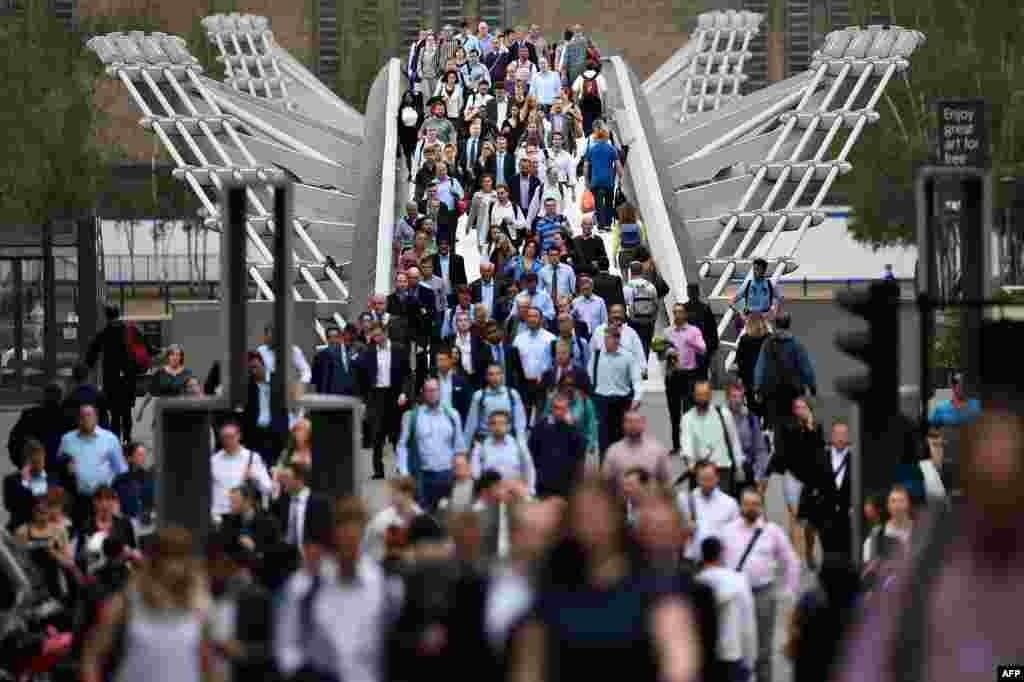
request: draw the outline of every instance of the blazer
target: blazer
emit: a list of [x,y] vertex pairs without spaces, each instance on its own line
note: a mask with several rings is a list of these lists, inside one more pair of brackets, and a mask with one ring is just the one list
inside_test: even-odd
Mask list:
[[[449,282],[450,287],[453,292],[457,287],[467,285],[468,281],[466,273],[465,262],[463,256],[456,254],[452,251],[449,252]],[[434,254],[432,258],[434,274],[440,277],[443,275],[441,267],[441,259],[440,254]]]
[[[463,424],[464,424],[470,409],[473,393],[475,389],[470,380],[465,376],[459,372],[453,372],[452,377],[452,406],[458,413]],[[438,378],[438,374],[434,372],[433,377]]]
[[[411,388],[412,373],[408,348],[400,343],[390,342],[391,351],[390,366],[390,382],[392,390],[403,392],[408,396],[412,395]],[[358,356],[356,364],[357,369],[358,383],[362,395],[367,396],[376,385],[378,368],[376,346],[372,345]]]
[[[572,364],[568,373],[575,377],[575,386],[589,396],[591,392],[590,378],[587,370]],[[553,368],[546,371],[542,377],[542,383],[546,391],[552,391],[557,389],[556,372],[557,368]]]
[[335,395],[351,396],[355,394],[355,376],[354,359],[350,348],[343,348],[341,352],[346,353],[348,360],[347,368],[338,353],[333,348],[329,347],[318,352],[314,358],[312,365],[312,385],[317,393]]
[[[330,540],[330,535],[324,536],[325,532],[331,532],[331,506],[329,497],[321,493],[311,491],[307,500],[304,512],[303,535],[303,541],[322,539]],[[292,495],[284,493],[271,503],[269,513],[274,519],[281,533],[281,537],[287,540],[287,534],[289,529]],[[308,483],[312,487],[313,481]]]
[[[504,176],[506,183],[510,188],[510,194],[512,182],[517,173],[517,163],[514,151],[506,151],[503,162],[504,170]],[[495,188],[498,182],[497,167],[497,158],[498,152],[496,149],[494,161],[491,165],[491,170],[495,177]],[[513,145],[509,140],[509,148]]]
[[[509,195],[512,202],[517,206],[521,207],[521,176],[517,173],[509,182]],[[536,177],[530,176],[529,183],[529,201],[526,202],[528,207],[536,193],[540,191],[542,187],[542,183]]]
[[[471,164],[469,161],[469,143],[471,139],[468,135],[458,143],[457,150],[457,162],[460,170],[465,174],[473,174],[475,163]],[[481,157],[483,144],[485,143],[485,137],[481,131],[481,137],[476,140],[477,144],[476,155],[477,160]]]
[[[801,496],[800,511],[801,515],[806,514],[811,521],[824,525],[830,525],[832,521],[848,524],[851,505],[851,478],[848,459],[853,456],[852,449],[848,451],[847,467],[845,470],[841,486],[837,488],[835,484],[835,477],[832,467],[830,445],[815,452],[809,463],[808,476]],[[821,491],[821,504],[809,504],[809,492],[813,490]]]
[[[248,384],[247,399],[241,422],[243,443],[252,443],[256,442],[252,435],[257,432],[259,413],[259,389],[254,377],[250,375]],[[275,441],[271,446],[271,453],[261,453],[266,461],[272,456],[276,456],[283,448],[288,430],[288,418],[282,411],[274,410],[272,405],[272,411],[270,428]]]
[[425,341],[430,335],[434,318],[433,314],[436,304],[432,291],[428,290],[424,287],[417,286],[415,295],[406,300],[402,299],[398,292],[394,292],[388,295],[386,301],[387,306],[386,310],[391,316],[403,318],[408,328],[408,332],[405,338],[398,339],[403,343],[413,340]]

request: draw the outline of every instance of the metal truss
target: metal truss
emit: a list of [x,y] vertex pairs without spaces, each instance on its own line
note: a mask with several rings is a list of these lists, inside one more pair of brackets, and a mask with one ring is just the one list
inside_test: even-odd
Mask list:
[[[208,228],[220,227],[218,199],[230,179],[257,184],[247,190],[248,206],[246,225],[250,276],[260,299],[274,300],[275,294],[268,282],[274,261],[265,241],[278,228],[271,217],[272,191],[267,183],[291,173],[307,173],[309,164],[320,163],[323,173],[342,174],[345,169],[314,149],[258,117],[241,102],[226,96],[216,83],[202,76],[202,69],[181,38],[158,33],[129,32],[94,37],[87,44],[107,67],[109,74],[122,82],[143,114],[140,124],[156,135],[177,166],[172,174],[189,185],[201,202]],[[317,214],[305,216],[301,211],[311,206],[321,214],[353,215],[357,197],[334,187],[297,185],[293,229],[303,253],[294,253],[298,279],[291,293],[297,300],[311,300],[326,304],[344,304],[349,295],[335,262],[324,254],[306,230],[312,224],[331,225],[331,219]],[[343,317],[336,311],[316,320],[317,333],[324,338],[326,321],[344,325]],[[258,81],[266,87],[271,78]],[[257,86],[251,78],[246,86]]]
[[740,89],[747,76],[742,72],[749,53],[751,39],[758,33],[763,16],[753,12],[729,10],[702,13],[698,18],[697,26],[684,46],[644,83],[644,91],[649,97],[660,91],[672,92],[668,100],[679,109],[674,117],[677,122],[683,122],[697,114],[718,109],[722,105],[741,96]]
[[[868,124],[879,121],[877,106],[893,76],[909,67],[909,56],[925,41],[922,33],[898,27],[871,26],[865,29],[854,27],[831,33],[813,59],[811,73],[774,86],[770,96],[751,95],[735,102],[730,112],[722,112],[716,129],[714,120],[689,132],[676,141],[678,150],[691,150],[698,137],[700,145],[674,166],[678,205],[689,207],[687,230],[707,239],[718,232],[707,256],[698,260],[700,276],[715,280],[709,298],[724,300],[726,288],[737,275],[749,280],[754,258],[767,259],[773,283],[797,268],[796,253],[807,230],[825,220],[821,208],[836,179],[853,169],[848,157]],[[723,345],[731,349],[726,365],[733,363],[738,337],[732,334],[734,310],[727,309],[718,326]],[[796,231],[796,239],[785,254],[773,254],[774,244],[783,231]],[[731,210],[721,208],[743,192]],[[708,140],[710,131],[723,133]],[[837,155],[832,148],[841,141]]]

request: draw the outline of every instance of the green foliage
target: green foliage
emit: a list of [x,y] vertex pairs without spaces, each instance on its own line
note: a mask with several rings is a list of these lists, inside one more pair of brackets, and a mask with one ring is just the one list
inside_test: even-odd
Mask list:
[[837,190],[851,197],[850,230],[855,239],[877,247],[910,243],[914,238],[913,174],[915,166],[929,160],[935,124],[935,100],[951,97],[984,97],[989,100],[993,133],[994,169],[997,178],[1024,170],[1024,52],[1024,36],[1019,29],[1024,20],[1024,6],[1019,3],[977,3],[964,0],[904,0],[880,3],[869,0],[855,0],[852,8],[855,18],[863,23],[882,9],[893,16],[894,24],[923,31],[928,42],[912,55],[910,71],[893,79],[878,106],[882,121],[867,128],[851,158],[855,171],[837,183]]

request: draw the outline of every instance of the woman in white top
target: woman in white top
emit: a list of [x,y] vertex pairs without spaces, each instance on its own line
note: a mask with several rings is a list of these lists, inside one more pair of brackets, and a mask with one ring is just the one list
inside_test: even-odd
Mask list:
[[458,130],[461,124],[460,117],[463,106],[465,97],[463,87],[459,79],[458,71],[447,71],[442,81],[438,83],[435,95],[440,97],[444,100],[446,107],[446,116]]
[[[206,654],[208,646],[204,631],[210,601],[206,578],[195,558],[192,533],[183,527],[170,527],[159,530],[151,556],[139,572],[135,573],[125,592],[113,596],[84,645],[81,665],[83,682],[101,682],[112,655],[122,650],[113,678],[117,682],[201,682],[209,673]],[[123,643],[118,642],[120,630],[124,633]]]

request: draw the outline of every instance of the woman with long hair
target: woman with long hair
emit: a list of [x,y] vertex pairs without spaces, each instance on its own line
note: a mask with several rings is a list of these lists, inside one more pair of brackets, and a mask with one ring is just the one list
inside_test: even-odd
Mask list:
[[863,552],[863,564],[868,565],[880,555],[878,549],[882,536],[898,540],[905,553],[912,547],[914,522],[913,515],[913,503],[908,489],[900,484],[896,484],[891,489],[886,499],[884,520],[873,529],[864,543]]
[[539,273],[544,265],[542,257],[539,251],[539,246],[537,241],[533,239],[528,239],[524,244],[522,250],[522,254],[514,258],[514,269],[512,275],[515,281],[519,281],[524,276],[530,273]]
[[192,372],[185,365],[185,354],[182,346],[178,344],[171,344],[165,351],[163,365],[152,375],[148,392],[136,412],[136,421],[140,421],[146,409],[154,397],[178,397],[184,395],[186,391],[186,383]]
[[402,152],[405,159],[409,181],[412,181],[412,163],[419,137],[419,132],[423,119],[423,95],[412,90],[407,90],[404,95],[400,104],[397,124],[399,140]]
[[601,117],[604,111],[603,107],[602,96],[599,90],[596,78],[591,79],[584,79],[578,105],[582,116],[582,123],[585,137],[589,137],[593,130],[593,124],[594,120]]
[[465,97],[463,88],[457,71],[450,70],[445,73],[443,78],[438,84],[435,96],[441,97],[445,104],[447,117],[457,131],[461,131],[461,114]]
[[493,251],[490,255],[490,260],[495,267],[495,277],[499,283],[507,281],[512,278],[515,268],[516,255],[515,248],[512,244],[511,240],[506,234],[502,233],[499,237]]
[[701,663],[699,638],[694,615],[678,595],[655,588],[651,578],[637,567],[628,532],[624,505],[609,481],[591,476],[580,483],[568,503],[566,538],[555,547],[548,560],[533,613],[516,634],[512,643],[510,679],[516,682],[542,682],[605,676],[609,670],[628,670],[633,680],[696,681]]
[[486,166],[481,165],[485,153],[489,159],[494,156],[494,149],[492,143],[488,142],[483,145],[484,151],[480,160],[477,164],[480,180],[479,188],[472,197],[465,227],[467,236],[471,231],[476,232],[476,241],[478,245],[487,243],[487,232],[489,225],[490,209],[497,196],[494,185],[494,178],[492,174],[483,170]]
[[745,332],[739,339],[736,354],[737,373],[744,386],[747,390],[745,392],[747,405],[751,412],[759,415],[761,411],[760,405],[755,396],[754,385],[754,371],[764,342],[768,335],[768,328],[763,316],[758,313],[751,313],[747,318],[745,325]]
[[[201,682],[209,672],[209,648],[204,632],[210,600],[205,574],[195,556],[192,533],[181,527],[168,527],[158,531],[151,555],[133,575],[125,591],[112,597],[101,612],[99,621],[84,644],[81,671],[83,682],[100,682],[106,678],[118,682],[132,682],[142,679],[152,682]],[[104,674],[118,651],[122,652],[111,677]]]
[[814,565],[816,533],[812,525],[805,522],[810,510],[804,500],[802,480],[806,479],[808,470],[826,446],[822,425],[818,422],[808,399],[801,397],[792,402],[792,416],[783,422],[775,437],[775,452],[766,474],[769,478],[773,472],[784,474],[783,486],[786,509],[786,523],[792,542],[798,553],[810,565]]

